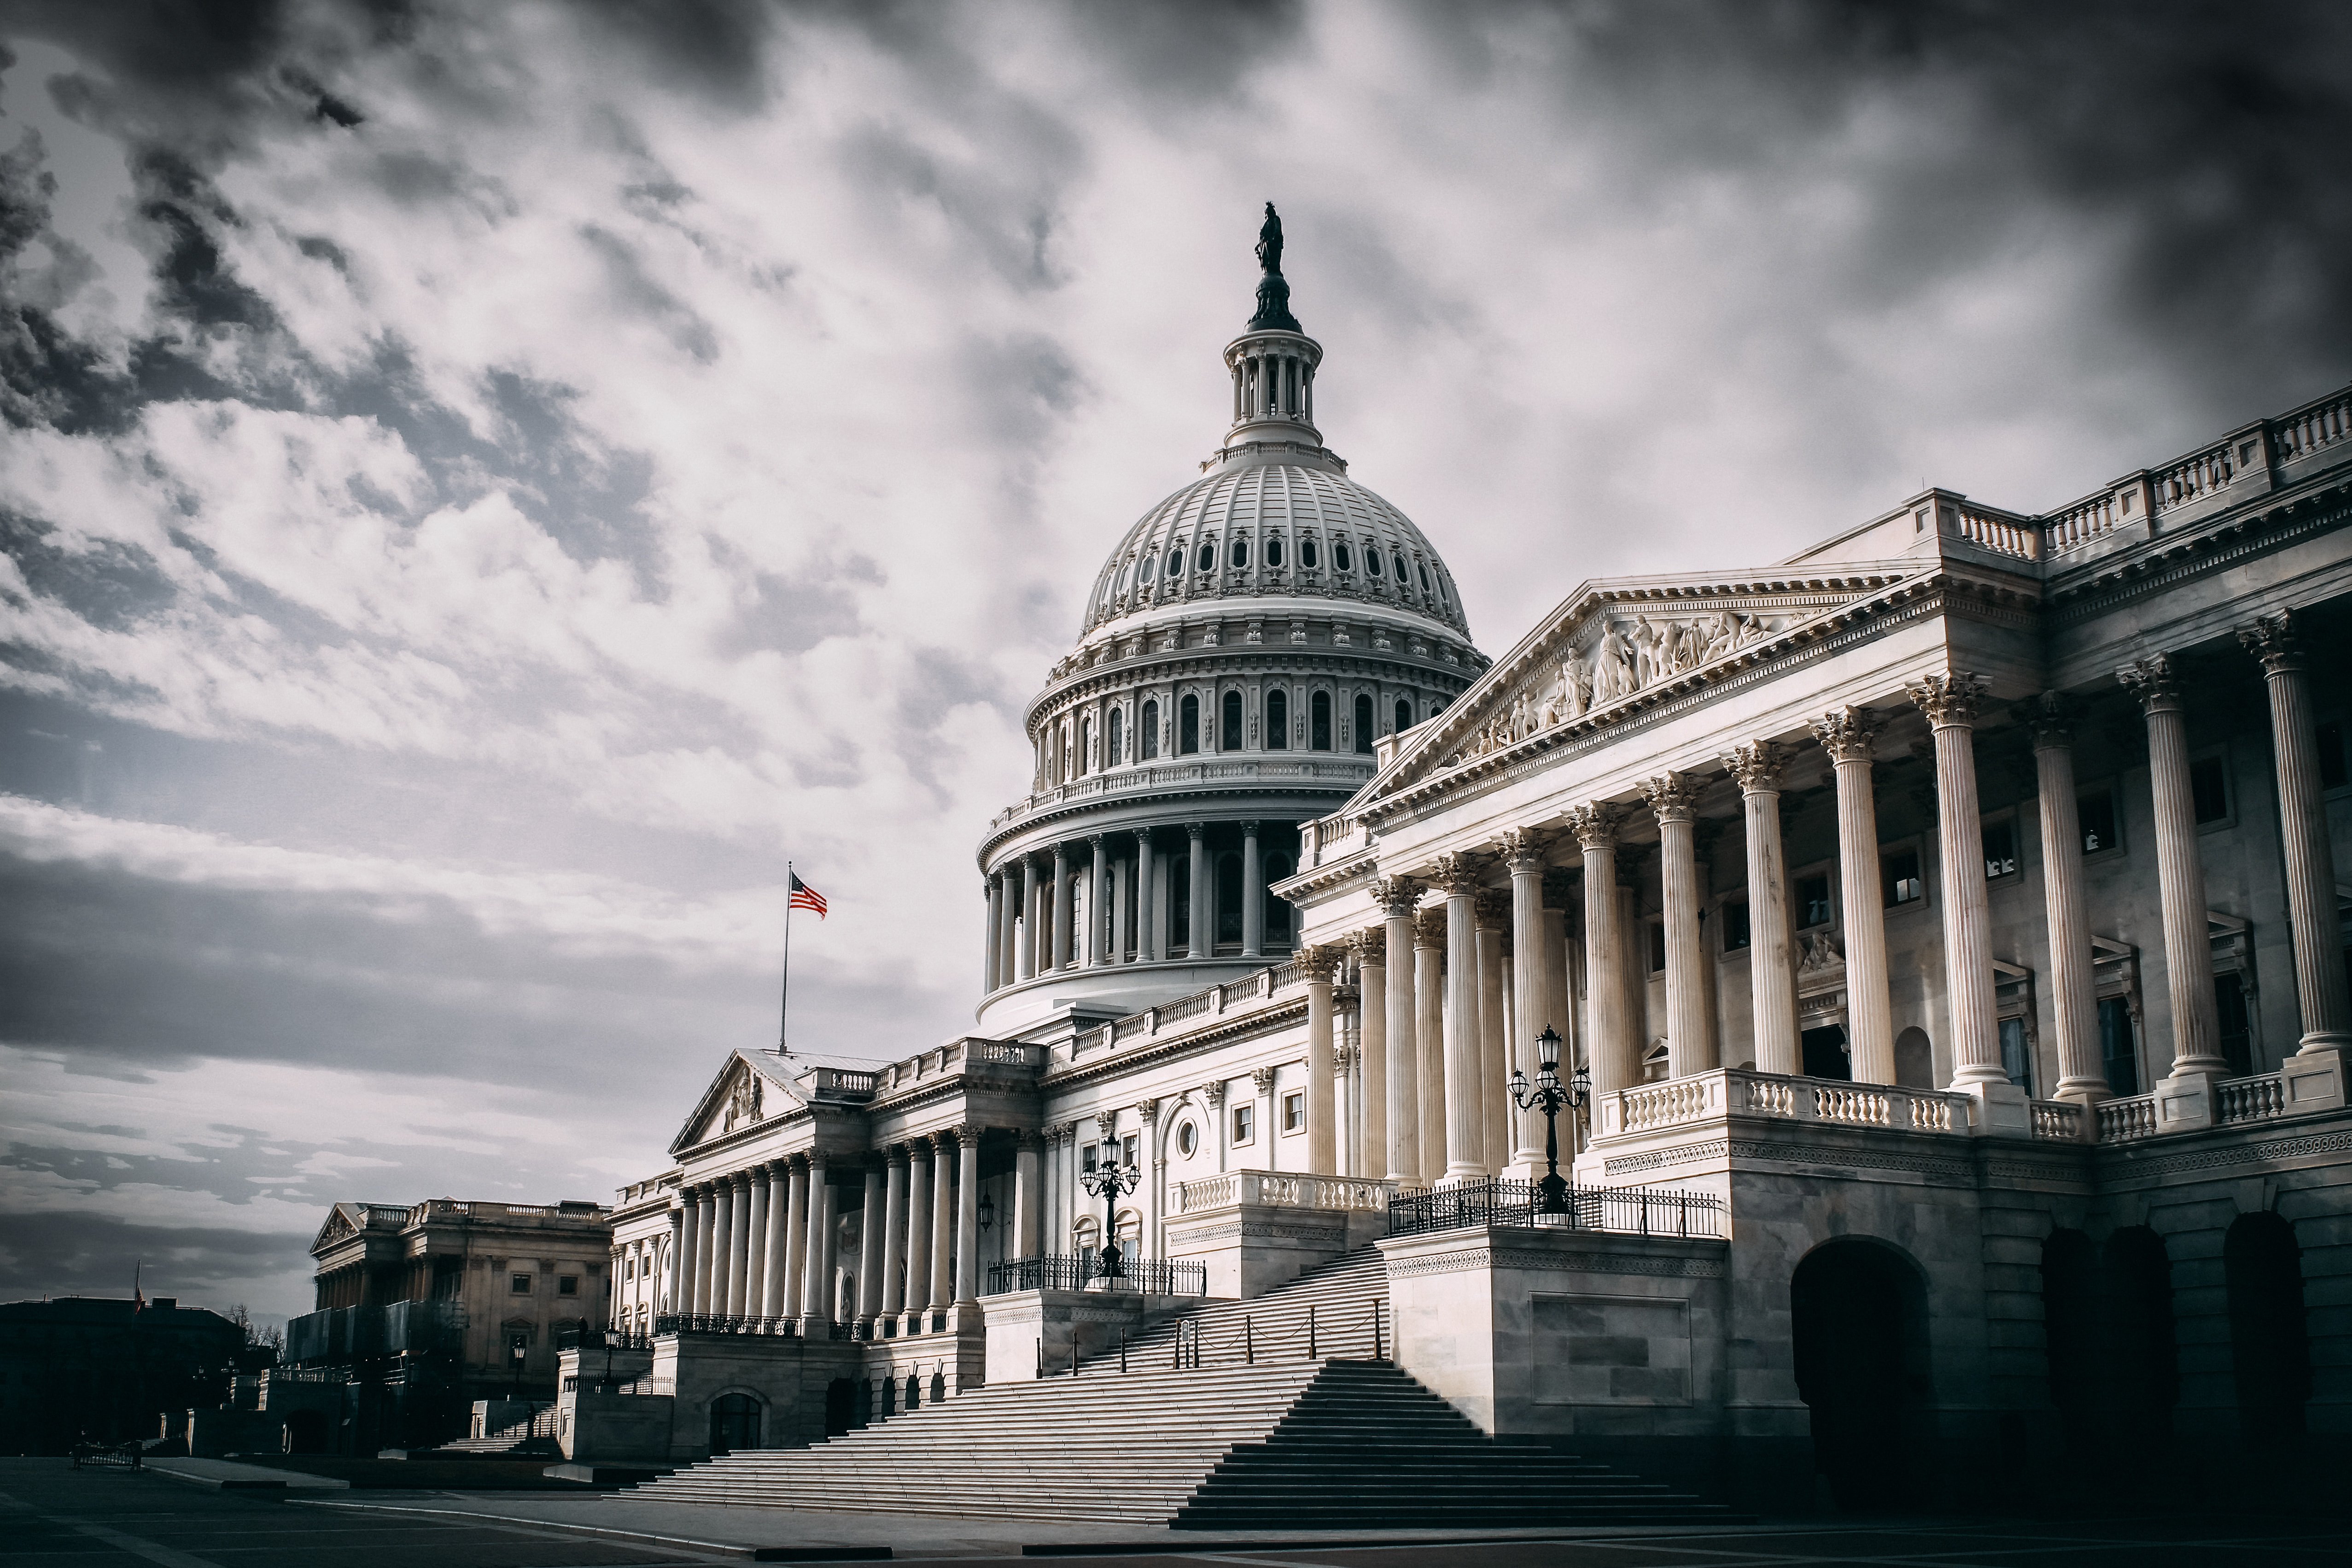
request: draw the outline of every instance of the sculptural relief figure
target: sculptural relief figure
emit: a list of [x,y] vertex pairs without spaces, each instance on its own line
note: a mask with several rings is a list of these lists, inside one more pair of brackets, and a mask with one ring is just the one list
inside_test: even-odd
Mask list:
[[1635,653],[1623,634],[1613,625],[1608,625],[1595,648],[1592,674],[1592,697],[1595,704],[1604,703],[1629,694],[1637,687]]
[[1562,661],[1558,702],[1562,720],[1571,720],[1581,716],[1591,703],[1593,676],[1576,653],[1571,650]]
[[1264,271],[1269,273],[1280,273],[1284,240],[1281,223],[1273,203],[1269,201],[1265,204],[1264,220],[1255,250]]

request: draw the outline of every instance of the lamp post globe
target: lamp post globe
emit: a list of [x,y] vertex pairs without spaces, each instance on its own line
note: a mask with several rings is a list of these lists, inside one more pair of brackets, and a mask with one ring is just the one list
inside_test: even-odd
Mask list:
[[1537,1039],[1538,1074],[1531,1085],[1522,1068],[1514,1070],[1509,1085],[1514,1102],[1523,1110],[1540,1109],[1547,1122],[1547,1175],[1537,1184],[1537,1214],[1574,1216],[1569,1184],[1559,1173],[1557,1120],[1561,1108],[1581,1109],[1589,1095],[1589,1074],[1580,1066],[1565,1085],[1558,1075],[1562,1042],[1557,1031],[1548,1025]]
[[1101,1159],[1094,1169],[1081,1173],[1080,1182],[1090,1195],[1101,1197],[1105,1201],[1104,1244],[1098,1256],[1097,1276],[1104,1279],[1117,1279],[1123,1271],[1121,1251],[1117,1240],[1116,1212],[1118,1197],[1135,1190],[1141,1176],[1138,1167],[1119,1165],[1120,1146],[1115,1137],[1103,1140]]

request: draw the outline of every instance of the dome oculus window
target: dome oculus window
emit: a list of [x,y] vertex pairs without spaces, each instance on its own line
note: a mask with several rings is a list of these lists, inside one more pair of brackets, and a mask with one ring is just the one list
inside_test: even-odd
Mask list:
[[1424,596],[1432,592],[1431,584],[1428,571],[1425,565],[1419,565],[1417,569],[1420,586]]
[[1229,550],[1229,565],[1235,569],[1245,569],[1248,564],[1249,547],[1246,538],[1235,538],[1231,544]]
[[1207,572],[1213,569],[1215,562],[1215,546],[1213,540],[1204,540],[1199,546],[1195,559],[1195,570],[1200,572]]
[[1308,570],[1315,570],[1318,564],[1318,554],[1317,543],[1312,538],[1301,538],[1299,547],[1301,566]]
[[1265,549],[1265,564],[1271,568],[1280,568],[1284,562],[1284,550],[1283,542],[1279,535],[1267,539]]
[[1140,581],[1147,583],[1152,581],[1156,576],[1157,557],[1145,559],[1141,565]]
[[1365,556],[1368,574],[1373,578],[1380,578],[1382,574],[1382,565],[1381,554],[1376,549],[1367,548]]
[[1408,578],[1408,570],[1406,562],[1401,552],[1397,552],[1392,556],[1396,580],[1401,587],[1406,584]]
[[1342,572],[1349,572],[1353,570],[1350,550],[1347,543],[1343,540],[1334,543],[1334,558],[1337,570]]
[[1183,548],[1181,542],[1171,549],[1166,559],[1165,574],[1171,580],[1181,575],[1183,568]]
[[1181,1156],[1190,1158],[1196,1153],[1199,1145],[1199,1134],[1197,1124],[1188,1120],[1179,1126],[1176,1135],[1176,1143]]

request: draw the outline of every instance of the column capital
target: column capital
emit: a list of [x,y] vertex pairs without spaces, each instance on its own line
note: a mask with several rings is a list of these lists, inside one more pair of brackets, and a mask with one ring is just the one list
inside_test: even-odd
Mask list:
[[995,874],[992,873],[984,875],[982,896],[984,903],[999,895],[999,888]]
[[1637,786],[1659,823],[1687,822],[1695,820],[1698,783],[1686,774],[1671,771],[1661,776],[1642,781]]
[[919,1135],[921,1140],[929,1144],[936,1155],[944,1155],[951,1150],[956,1141],[956,1134],[952,1129],[942,1128]]
[[1439,855],[1433,864],[1433,878],[1449,897],[1475,895],[1478,889],[1478,868],[1474,856],[1456,852]]
[[2257,618],[2252,623],[2238,628],[2235,634],[2242,646],[2262,663],[2267,675],[2300,671],[2306,667],[2306,652],[2292,611],[2282,611]]
[[2159,652],[2116,669],[2116,679],[2137,698],[2147,715],[2182,709],[2181,683],[2168,655]]
[[911,1154],[904,1143],[893,1143],[883,1152],[886,1167],[893,1169],[908,1169],[911,1163]]
[[1260,830],[1260,822],[1256,820],[1244,820],[1239,824],[1245,836],[1256,836]]
[[1212,1080],[1204,1082],[1199,1086],[1199,1092],[1211,1110],[1216,1110],[1222,1107],[1225,1098],[1227,1085],[1224,1080]]
[[1506,831],[1499,841],[1499,851],[1511,874],[1540,873],[1545,866],[1545,853],[1550,835],[1532,828],[1516,828]]
[[828,1166],[827,1155],[821,1150],[813,1148],[803,1156],[813,1180]]
[[1416,947],[1433,947],[1442,951],[1446,945],[1448,919],[1447,913],[1443,906],[1434,906],[1419,912],[1413,924]]
[[1866,708],[1850,706],[1838,708],[1811,722],[1820,743],[1834,762],[1869,762],[1874,757],[1874,739],[1881,727],[1877,718]]
[[1344,940],[1350,950],[1360,969],[1364,967],[1385,967],[1385,932],[1379,927],[1352,933]]
[[1016,1132],[1016,1147],[1020,1152],[1034,1153],[1041,1151],[1047,1142],[1047,1134],[1044,1130],[1033,1129],[1023,1129]]
[[1782,788],[1782,768],[1786,760],[1786,753],[1783,747],[1769,739],[1738,746],[1722,755],[1721,761],[1738,781],[1744,794],[1777,793]]
[[2063,748],[2071,745],[2073,725],[2077,710],[2074,702],[2061,692],[2051,691],[2041,694],[2032,706],[2029,719],[2034,750]]
[[1184,825],[1188,838],[1194,842],[1199,842],[1204,838],[1207,825],[1204,821],[1188,821]]
[[1571,809],[1569,819],[1570,827],[1581,849],[1589,851],[1613,847],[1617,841],[1622,814],[1617,807],[1604,802],[1580,805]]
[[1277,1069],[1272,1066],[1262,1066],[1252,1070],[1250,1074],[1253,1084],[1261,1094],[1271,1092],[1276,1083]]
[[1154,829],[1149,825],[1141,825],[1132,831],[1139,850],[1148,852],[1152,842]]
[[968,1147],[976,1148],[987,1130],[983,1125],[964,1121],[945,1131],[955,1140],[960,1148]]
[[1160,1103],[1157,1097],[1149,1097],[1137,1103],[1133,1108],[1147,1128],[1156,1124]]
[[1337,946],[1317,945],[1301,949],[1295,956],[1294,961],[1309,982],[1329,984],[1337,972],[1341,956]]
[[1926,674],[1905,687],[1906,695],[1927,716],[1932,727],[1974,727],[1986,693],[1985,682],[1972,672],[1950,671]]
[[1388,876],[1376,881],[1371,890],[1374,900],[1382,909],[1384,915],[1391,918],[1410,918],[1423,895],[1420,884],[1412,878],[1401,876]]
[[1066,865],[1069,855],[1069,844],[1063,841],[1056,841],[1051,846],[1051,856],[1055,863],[1057,873]]
[[1093,850],[1098,853],[1102,851],[1107,836],[1106,832],[1090,832],[1087,837],[1087,841]]
[[1117,1134],[1118,1110],[1114,1109],[1097,1113],[1095,1117],[1100,1142],[1108,1143],[1115,1141]]

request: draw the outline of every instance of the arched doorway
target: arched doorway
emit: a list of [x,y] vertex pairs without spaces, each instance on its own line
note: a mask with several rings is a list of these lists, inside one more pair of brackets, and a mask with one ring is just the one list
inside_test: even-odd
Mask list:
[[2305,1406],[2311,1391],[2311,1373],[2299,1247],[2291,1224],[2274,1212],[2242,1214],[2225,1234],[2223,1255],[2234,1369],[2242,1437],[2251,1448],[2291,1446],[2305,1431]]
[[2178,1399],[2178,1371],[2168,1258],[2162,1237],[2145,1226],[2117,1229],[2103,1247],[2103,1317],[2108,1327],[2109,1354],[2104,1402],[2114,1417],[2113,1456],[2123,1469],[2134,1468],[2131,1450],[2161,1448],[2170,1436],[2173,1408]]
[[1816,1466],[1842,1511],[1873,1511],[1900,1507],[1912,1494],[1914,1428],[1928,1400],[1926,1293],[1916,1268],[1895,1249],[1873,1240],[1850,1237],[1824,1243],[1801,1261],[1790,1284],[1795,1371],[1801,1397],[1809,1406]]
[[2045,1342],[2050,1395],[2059,1413],[2069,1451],[2079,1457],[2092,1453],[2096,1446],[2100,1382],[2100,1284],[2097,1251],[2084,1231],[2063,1228],[2053,1231],[2042,1246],[2042,1276]]
[[1930,1038],[1923,1030],[1913,1027],[1903,1030],[1895,1038],[1893,1047],[1896,1085],[1927,1091],[1935,1088],[1935,1072]]
[[711,1403],[709,1413],[709,1448],[714,1457],[740,1449],[753,1449],[761,1447],[762,1407],[753,1396],[739,1392],[720,1396]]
[[825,1398],[824,1430],[827,1437],[842,1436],[851,1430],[855,1416],[856,1386],[849,1378],[835,1378],[827,1384]]

